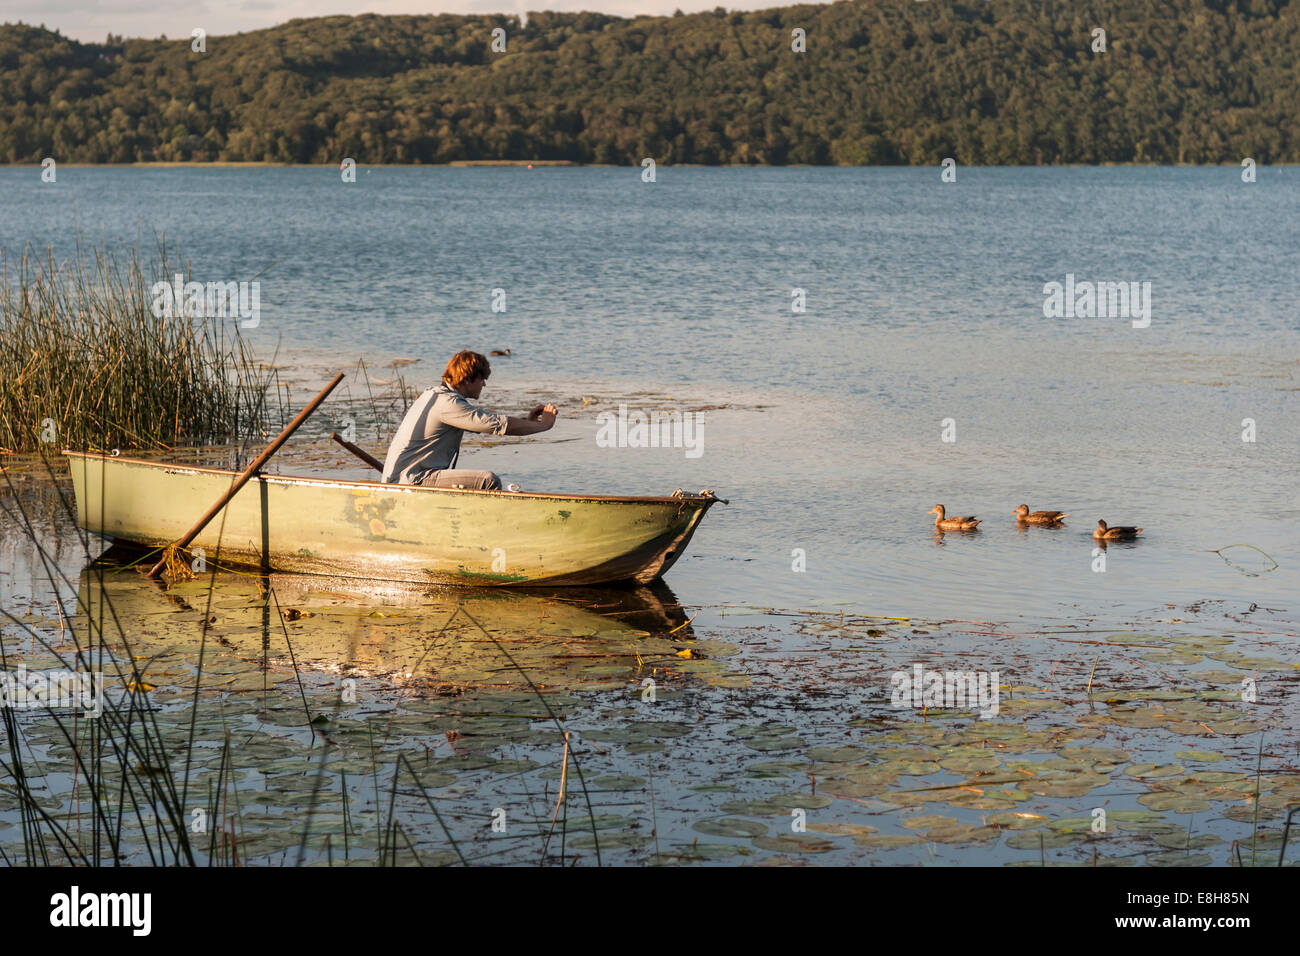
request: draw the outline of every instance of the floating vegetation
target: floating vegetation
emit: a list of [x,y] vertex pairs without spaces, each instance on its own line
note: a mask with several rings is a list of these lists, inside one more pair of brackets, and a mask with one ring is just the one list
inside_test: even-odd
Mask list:
[[[1286,815],[1300,805],[1300,781],[1279,754],[1293,742],[1296,704],[1284,693],[1241,700],[1241,674],[1262,681],[1291,679],[1297,660],[1284,623],[1271,635],[1144,634],[1116,643],[1074,642],[1068,632],[971,635],[964,627],[925,623],[924,653],[1008,674],[997,714],[894,706],[888,676],[916,659],[918,638],[877,620],[812,615],[766,627],[762,654],[745,646],[754,622],[682,607],[667,588],[554,592],[366,590],[348,582],[214,573],[164,588],[131,570],[98,563],[34,600],[35,562],[18,600],[15,576],[0,578],[0,646],[7,668],[91,663],[107,677],[102,723],[56,711],[6,709],[0,761],[0,853],[30,864],[121,862],[214,865],[691,865],[711,862],[1065,865],[1275,865],[1288,862],[1280,835]],[[866,664],[858,634],[867,620],[893,635]],[[23,508],[0,513],[0,521],[21,520]]]
[[693,829],[701,833],[714,836],[749,838],[760,836],[767,833],[769,828],[766,824],[742,818],[724,817],[725,818],[698,820],[693,825]]
[[[1244,574],[1253,577],[1276,570],[1279,566],[1278,562],[1260,548],[1250,544],[1238,543],[1224,546],[1211,552],[1222,558],[1225,563]],[[1252,562],[1248,563],[1249,555],[1238,555],[1235,549],[1242,549],[1247,552],[1252,551],[1258,555]],[[1230,556],[1224,552],[1232,552]]]
[[805,833],[788,833],[775,836],[761,836],[754,839],[754,845],[762,849],[785,853],[793,852],[798,853],[825,853],[836,848],[836,844],[829,840]]

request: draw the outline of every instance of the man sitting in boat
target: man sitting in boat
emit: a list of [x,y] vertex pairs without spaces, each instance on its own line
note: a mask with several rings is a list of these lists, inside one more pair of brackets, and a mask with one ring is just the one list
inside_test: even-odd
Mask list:
[[554,426],[557,410],[553,404],[535,406],[525,419],[490,412],[468,401],[479,397],[490,374],[490,364],[484,355],[463,349],[450,359],[443,374],[441,384],[424,392],[409,409],[391,443],[385,463],[382,480],[387,483],[414,484],[437,487],[497,490],[501,488],[499,477],[491,471],[456,470],[462,436],[465,431],[499,435],[528,435],[548,430]]

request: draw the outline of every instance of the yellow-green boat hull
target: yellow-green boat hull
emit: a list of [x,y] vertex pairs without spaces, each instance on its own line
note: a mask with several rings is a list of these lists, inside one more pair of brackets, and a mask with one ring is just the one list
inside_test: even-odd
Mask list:
[[[459,490],[264,474],[248,482],[190,545],[191,552],[202,548],[204,561],[255,566],[265,570],[420,583],[485,586],[597,585],[624,581],[650,582],[661,576],[682,553],[715,498],[709,493],[655,497],[584,496]],[[66,451],[73,480],[80,526],[88,531],[148,548],[163,547],[181,538],[202,514],[231,488],[236,472]]]

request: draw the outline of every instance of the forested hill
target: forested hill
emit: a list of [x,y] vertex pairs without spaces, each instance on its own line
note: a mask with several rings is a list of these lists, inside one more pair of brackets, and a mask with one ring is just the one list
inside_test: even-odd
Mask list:
[[[625,19],[598,14],[531,13],[522,29],[516,16],[358,16],[295,20],[270,30],[206,38],[206,52],[192,52],[190,38],[81,43],[26,25],[0,25],[0,162],[248,161],[369,164],[532,159],[631,164],[651,156],[661,163],[935,164],[949,155],[962,164],[1145,162],[1300,162],[1300,0],[1133,0],[1081,3],[1059,0],[870,0],[764,10]],[[506,30],[506,53],[492,51],[492,30]],[[806,53],[791,51],[794,29],[806,31]],[[1105,52],[1094,51],[1094,28],[1105,29]]]

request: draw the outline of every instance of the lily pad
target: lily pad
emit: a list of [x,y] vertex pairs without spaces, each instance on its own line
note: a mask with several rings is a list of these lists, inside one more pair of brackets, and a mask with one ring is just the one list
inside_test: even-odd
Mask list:
[[1100,834],[1116,830],[1113,818],[1107,817],[1106,822],[1106,829],[1093,831],[1094,824],[1101,818],[1094,818],[1090,815],[1057,819],[1050,822],[1046,825],[1054,831],[1065,833],[1086,834],[1095,832]]
[[805,755],[811,760],[826,763],[845,763],[860,760],[868,755],[861,747],[850,746],[841,747],[817,747],[809,749]]
[[854,842],[859,845],[876,848],[896,848],[921,844],[923,840],[915,836],[903,834],[891,834],[875,833],[871,834],[854,835]]
[[941,768],[938,762],[921,760],[903,761],[896,768],[900,774],[912,776],[924,776],[939,772]]
[[1126,768],[1127,775],[1138,779],[1150,779],[1176,776],[1185,772],[1185,768],[1175,764],[1170,764],[1158,766],[1151,764],[1133,764]]
[[1146,856],[1146,863],[1151,866],[1160,867],[1198,867],[1210,865],[1213,861],[1209,854],[1191,854],[1181,851],[1171,850],[1152,854]]
[[1006,843],[1009,848],[1024,850],[1055,849],[1072,845],[1082,839],[1082,834],[1071,832],[1058,832],[1046,830],[1034,830],[1032,831],[1014,833],[1007,838]]
[[658,737],[675,737],[687,735],[693,728],[689,725],[684,723],[671,721],[651,721],[643,725],[651,736]]
[[793,809],[798,808],[808,810],[820,809],[830,806],[833,802],[831,798],[821,795],[802,793],[784,794],[770,797],[767,802]]
[[776,836],[764,836],[756,837],[753,842],[758,847],[779,852],[820,853],[835,849],[835,845],[832,841],[805,833],[790,833]]
[[1063,748],[1060,752],[1061,757],[1088,760],[1110,764],[1116,764],[1130,760],[1130,754],[1121,748],[1097,745],[1088,745],[1080,747]]
[[1242,671],[1223,669],[1213,669],[1194,672],[1188,676],[1212,684],[1226,684],[1239,686],[1245,675]]
[[789,816],[789,807],[769,801],[733,801],[722,804],[719,809],[723,812],[729,814],[759,816],[775,816],[780,815]]
[[925,837],[928,842],[959,844],[982,842],[998,838],[1002,832],[996,827],[961,824],[936,827],[926,831]]
[[1253,824],[1256,818],[1260,821],[1266,821],[1279,818],[1280,814],[1269,808],[1257,808],[1252,805],[1232,807],[1224,811],[1223,816],[1228,819],[1244,823]]
[[1020,811],[1012,811],[993,814],[986,818],[989,824],[1012,830],[1025,830],[1034,829],[1045,826],[1049,819],[1045,816],[1033,813]]
[[[577,830],[587,830],[627,829],[637,826],[639,821],[633,818],[612,814],[602,814],[598,813],[589,816],[586,812],[576,812],[571,809],[566,826],[570,832]],[[602,846],[605,838],[601,838]]]
[[878,800],[900,806],[917,806],[925,803],[946,801],[951,795],[947,788],[934,790],[892,791],[878,794]]
[[1232,782],[1246,780],[1246,774],[1240,772],[1222,771],[1215,772],[1196,772],[1192,779],[1209,783],[1219,783]]
[[600,834],[598,842],[595,834],[584,834],[571,838],[569,842],[572,847],[583,849],[594,849],[598,844],[602,851],[609,849],[626,849],[637,848],[649,842],[650,837],[635,833],[618,832],[620,833]]
[[1269,793],[1261,795],[1259,799],[1259,805],[1264,808],[1273,809],[1288,809],[1295,806],[1300,805],[1300,795],[1290,794]]
[[764,761],[748,765],[745,770],[748,775],[761,778],[778,778],[787,777],[799,773],[807,773],[808,765],[786,761]]
[[429,771],[418,774],[419,783],[424,787],[434,789],[444,787],[456,782],[458,778],[453,774],[445,772],[435,771]]
[[990,771],[998,767],[1002,761],[996,754],[990,754],[962,755],[945,758],[939,762],[941,768],[957,773],[969,773]]
[[729,736],[744,740],[756,737],[765,737],[786,736],[794,733],[797,728],[782,724],[770,724],[766,725],[744,725],[733,728],[728,731]]
[[1130,823],[1139,823],[1160,822],[1165,820],[1163,815],[1152,810],[1107,809],[1107,819]]
[[1186,827],[1179,824],[1169,822],[1163,818],[1159,821],[1145,821],[1126,823],[1123,828],[1125,833],[1146,836],[1153,836],[1172,833],[1186,833]]
[[463,756],[450,756],[438,758],[429,762],[429,766],[439,770],[448,771],[464,771],[477,770],[490,767],[497,762],[493,758],[481,755],[465,755]]
[[733,844],[704,844],[699,843],[675,847],[671,850],[652,855],[648,861],[653,865],[674,865],[693,862],[728,858],[740,852],[740,847]]
[[741,838],[751,838],[763,835],[768,832],[768,825],[757,821],[731,817],[697,821],[693,826],[694,830],[708,835]]
[[947,801],[949,805],[957,808],[987,811],[1002,811],[1014,809],[1018,802],[1024,800],[1026,796],[1018,791],[990,791],[986,793],[979,793],[966,790],[957,790],[953,796]]
[[877,828],[866,825],[839,823],[812,823],[807,826],[807,830],[834,835],[843,835],[856,836],[877,833]]
[[663,752],[667,747],[662,743],[654,741],[638,741],[627,744],[624,748],[627,753],[636,755],[639,754]]
[[898,771],[893,767],[883,765],[871,767],[855,767],[842,771],[844,777],[851,781],[861,783],[879,783],[885,785],[893,783],[899,775]]
[[1174,753],[1174,756],[1179,759],[1190,762],[1219,762],[1229,759],[1223,755],[1211,752],[1198,750],[1182,750]]
[[916,816],[904,817],[900,822],[905,829],[929,829],[942,826],[955,825],[959,822],[956,818],[934,815],[922,815]]
[[886,792],[889,786],[887,782],[875,783],[831,778],[819,781],[820,789],[829,794],[846,799],[858,799],[866,797],[878,796]]
[[1190,796],[1172,791],[1161,791],[1138,796],[1138,802],[1154,810],[1169,811],[1180,813],[1195,813],[1207,811],[1211,808],[1210,802],[1198,797]]
[[1172,849],[1202,849],[1223,843],[1223,838],[1215,834],[1210,833],[1194,835],[1189,838],[1185,830],[1179,832],[1159,834],[1155,836],[1155,842],[1164,847]]
[[1154,663],[1184,665],[1195,664],[1202,660],[1201,655],[1189,650],[1158,650],[1148,652],[1142,655],[1143,660]]
[[1061,798],[1080,797],[1109,782],[1105,775],[1079,774],[1074,779],[1064,780],[1050,780],[1044,781],[1030,780],[1019,783],[1019,789],[1042,797]]

